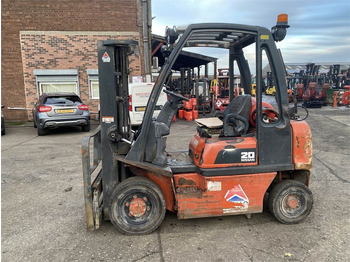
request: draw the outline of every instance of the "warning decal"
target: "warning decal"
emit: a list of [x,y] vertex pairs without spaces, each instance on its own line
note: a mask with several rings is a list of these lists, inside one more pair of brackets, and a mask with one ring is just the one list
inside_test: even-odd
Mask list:
[[226,209],[225,208],[224,213],[228,213],[240,211],[244,211],[248,210],[249,202],[249,200],[247,196],[242,188],[240,184],[236,185],[232,188],[233,189],[228,190],[225,196],[226,201],[234,204],[234,208]]
[[106,51],[102,57],[102,61],[105,62],[110,62],[110,58],[107,52]]
[[110,123],[114,122],[114,117],[112,116],[103,116],[102,118],[102,122],[106,123]]

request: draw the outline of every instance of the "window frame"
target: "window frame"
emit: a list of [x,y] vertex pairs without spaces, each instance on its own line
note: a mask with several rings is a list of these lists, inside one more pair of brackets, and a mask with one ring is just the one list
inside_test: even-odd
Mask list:
[[99,88],[98,91],[98,97],[94,96],[93,95],[92,87],[92,83],[97,82],[99,86],[99,80],[98,69],[87,69],[86,72],[88,76],[88,85],[89,95],[89,99],[99,100],[100,99]]
[[[44,81],[40,81],[42,82],[37,82],[39,90],[39,95],[42,95],[44,93],[43,90],[42,85],[45,84],[75,84],[75,92],[73,92],[79,96],[78,89],[79,91],[78,86],[78,82],[76,81],[49,81],[51,82],[47,81],[48,82]],[[60,92],[68,92],[66,91],[57,91],[57,93]],[[48,92],[51,93],[53,92]]]
[[42,86],[40,85],[44,84],[73,83],[76,85],[76,89],[74,93],[78,95],[80,98],[80,92],[79,79],[78,70],[76,69],[34,69],[33,72],[36,78],[36,85],[37,97],[39,98],[43,93]]
[[[89,98],[91,99],[95,99],[99,100],[100,99],[99,88],[99,80],[97,79],[89,79]],[[97,82],[98,88],[98,96],[94,96],[93,94],[94,94],[92,86],[93,82],[94,83],[96,84]]]

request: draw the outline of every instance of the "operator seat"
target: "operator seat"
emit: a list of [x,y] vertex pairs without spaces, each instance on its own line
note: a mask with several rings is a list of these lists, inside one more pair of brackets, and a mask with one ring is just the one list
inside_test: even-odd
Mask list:
[[225,110],[223,114],[223,136],[238,136],[246,134],[248,130],[249,126],[249,121],[251,106],[252,106],[251,99],[251,95],[240,95],[233,99]]

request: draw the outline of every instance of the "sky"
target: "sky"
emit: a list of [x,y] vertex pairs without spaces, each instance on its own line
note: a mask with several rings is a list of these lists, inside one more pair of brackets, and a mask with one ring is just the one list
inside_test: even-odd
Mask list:
[[[288,13],[290,29],[289,27],[286,38],[281,42],[277,43],[277,47],[281,49],[285,63],[298,63],[305,64],[309,62],[319,63],[326,62],[350,62],[350,0],[307,0],[303,1],[297,0],[281,0],[277,1],[271,0],[152,0],[152,33],[164,36],[166,26],[170,27],[194,23],[217,22],[243,24],[263,26],[271,29],[276,23],[277,15],[283,13]],[[215,57],[219,58],[218,64],[220,68],[220,57],[226,56],[226,51],[210,49],[206,54]],[[248,54],[253,50],[248,50]],[[221,66],[226,66],[225,62]]]

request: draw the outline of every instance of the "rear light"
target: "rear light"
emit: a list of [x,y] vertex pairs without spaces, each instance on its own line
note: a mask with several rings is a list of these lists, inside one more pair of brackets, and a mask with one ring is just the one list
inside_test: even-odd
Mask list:
[[77,107],[81,110],[88,110],[88,106],[86,104],[82,104]]
[[132,95],[129,95],[129,111],[132,111]]
[[51,106],[47,106],[43,105],[44,106],[40,106],[38,109],[39,112],[49,112],[53,109],[52,108]]

